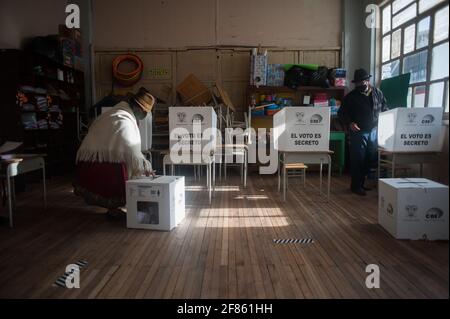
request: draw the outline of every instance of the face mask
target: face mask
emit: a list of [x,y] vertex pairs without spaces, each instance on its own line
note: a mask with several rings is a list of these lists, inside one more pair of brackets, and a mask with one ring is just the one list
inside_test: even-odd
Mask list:
[[368,91],[369,87],[367,84],[365,84],[357,86],[357,89],[362,93],[364,93]]
[[147,113],[142,110],[138,107],[137,107],[133,109],[134,113],[134,114],[137,120],[141,120],[145,119],[145,118],[147,115]]

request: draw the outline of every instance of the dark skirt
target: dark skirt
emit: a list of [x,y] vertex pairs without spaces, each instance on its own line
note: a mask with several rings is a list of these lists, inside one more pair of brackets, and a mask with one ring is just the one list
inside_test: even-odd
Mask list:
[[126,168],[125,164],[111,163],[102,163],[78,162],[76,169],[76,175],[75,180],[73,183],[74,189],[74,193],[79,196],[83,197],[87,204],[112,209],[125,206],[126,202],[126,191],[125,184],[128,178],[127,168]]

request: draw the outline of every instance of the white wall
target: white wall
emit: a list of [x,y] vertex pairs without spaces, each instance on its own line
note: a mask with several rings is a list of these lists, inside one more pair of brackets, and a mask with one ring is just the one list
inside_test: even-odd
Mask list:
[[66,0],[0,0],[0,48],[20,48],[24,40],[31,37],[48,35],[49,34],[58,34],[58,25],[64,23],[66,14],[65,12]]

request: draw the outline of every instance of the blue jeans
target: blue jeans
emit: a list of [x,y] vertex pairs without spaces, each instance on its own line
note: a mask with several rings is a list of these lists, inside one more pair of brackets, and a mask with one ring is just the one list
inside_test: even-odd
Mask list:
[[376,162],[377,154],[377,127],[376,127],[369,131],[350,132],[350,143],[351,187],[352,190],[356,190],[362,188],[364,184],[366,176],[368,175],[372,166]]

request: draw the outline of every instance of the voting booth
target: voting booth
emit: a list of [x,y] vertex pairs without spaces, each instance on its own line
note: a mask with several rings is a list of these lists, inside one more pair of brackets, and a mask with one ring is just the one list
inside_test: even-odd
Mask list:
[[177,107],[169,107],[170,148],[171,152],[174,146],[179,148],[183,145],[189,143],[189,148],[191,152],[198,153],[202,153],[204,149],[208,152],[215,150],[217,138],[217,116],[213,107],[200,107],[184,107],[181,106]]
[[154,178],[145,178],[126,181],[127,228],[170,231],[178,225],[185,217],[185,181],[183,176],[162,176]]
[[385,112],[379,114],[378,129],[378,145],[387,151],[394,152],[441,152],[443,144],[443,129],[442,120],[443,108],[397,108],[392,110]]
[[331,109],[328,107],[285,107],[273,116],[274,148],[279,151],[287,152],[292,151],[299,151],[303,152],[308,151],[329,151],[330,127],[330,119]]
[[407,239],[416,240],[420,239],[437,240],[448,240],[449,236],[449,190],[448,186],[444,185],[422,178],[403,178],[399,179],[379,179],[379,205],[378,218],[379,224],[389,232],[393,236],[398,239]]
[[150,112],[146,117],[145,119],[141,120],[140,119],[138,124],[141,138],[141,150],[144,151],[150,150],[152,147],[152,115]]

